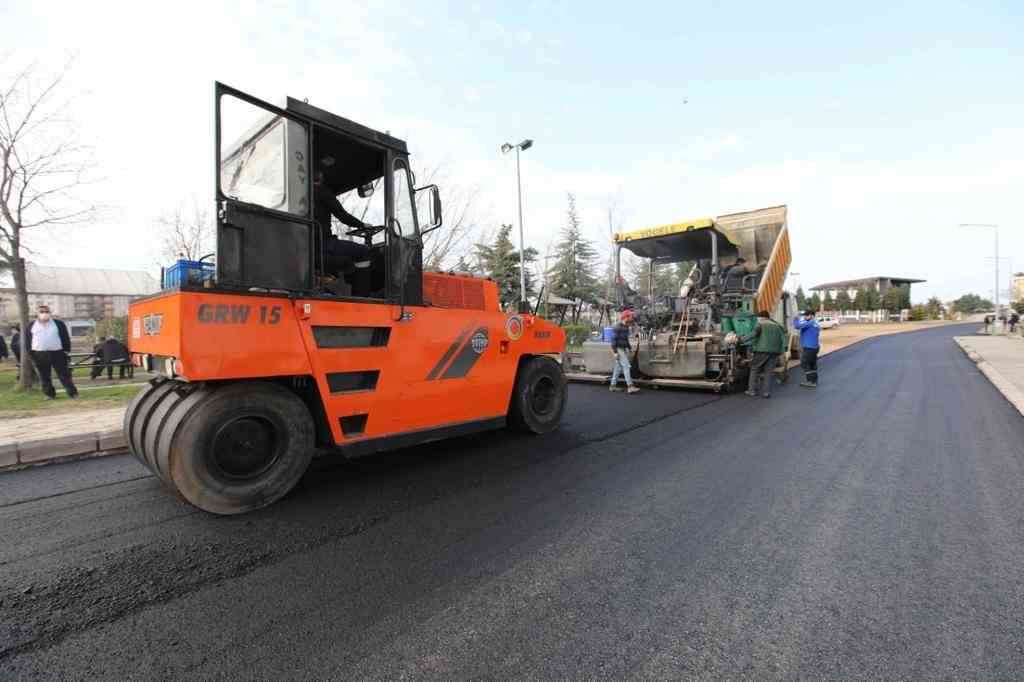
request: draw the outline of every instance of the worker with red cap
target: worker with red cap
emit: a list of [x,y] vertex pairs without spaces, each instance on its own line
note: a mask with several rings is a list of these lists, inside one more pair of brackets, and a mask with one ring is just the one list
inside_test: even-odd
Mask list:
[[611,350],[613,357],[613,371],[610,386],[611,392],[622,390],[617,386],[620,370],[624,377],[627,387],[627,394],[636,394],[639,390],[633,383],[631,375],[629,354],[630,348],[630,333],[629,328],[634,322],[633,310],[627,309],[622,312],[620,321],[614,326],[611,344]]

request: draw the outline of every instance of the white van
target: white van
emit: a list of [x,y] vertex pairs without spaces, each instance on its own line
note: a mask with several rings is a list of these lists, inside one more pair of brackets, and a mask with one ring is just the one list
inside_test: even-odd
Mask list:
[[828,316],[824,316],[817,319],[821,329],[828,329],[840,326],[840,321],[836,318]]

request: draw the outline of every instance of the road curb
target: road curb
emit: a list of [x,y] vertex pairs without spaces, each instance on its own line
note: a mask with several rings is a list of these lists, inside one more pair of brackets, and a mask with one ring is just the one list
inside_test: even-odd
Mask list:
[[956,343],[970,360],[976,364],[979,370],[1020,414],[1024,417],[1024,393],[1011,382],[993,365],[987,361],[973,348],[965,337],[953,337]]
[[126,453],[127,445],[122,430],[76,434],[51,438],[0,444],[0,473],[18,470],[36,466]]

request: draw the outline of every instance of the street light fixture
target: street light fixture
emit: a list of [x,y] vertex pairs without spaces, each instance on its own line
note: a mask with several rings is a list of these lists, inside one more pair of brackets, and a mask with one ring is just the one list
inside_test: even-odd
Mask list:
[[995,254],[994,258],[995,268],[995,279],[994,296],[995,314],[997,318],[1000,310],[999,289],[999,251],[998,224],[961,223],[958,227],[965,228],[969,227],[988,228],[992,228],[994,232]]
[[524,238],[521,182],[520,161],[519,157],[520,151],[525,151],[533,146],[533,139],[525,139],[516,145],[505,142],[501,147],[502,153],[507,153],[514,149],[516,150],[516,165],[518,205],[520,248],[520,300],[518,308],[520,313],[530,312],[526,296],[525,283],[525,261]]

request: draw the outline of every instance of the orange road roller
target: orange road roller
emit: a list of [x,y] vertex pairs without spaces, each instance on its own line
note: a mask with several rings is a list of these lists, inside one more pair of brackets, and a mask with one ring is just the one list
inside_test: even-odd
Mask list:
[[316,452],[352,457],[507,426],[542,435],[558,427],[566,404],[567,386],[560,360],[565,346],[564,331],[521,306],[518,312],[502,312],[496,282],[471,276],[423,271],[423,239],[442,224],[438,187],[416,187],[405,142],[291,98],[277,107],[219,83],[215,85],[217,239],[216,262],[181,260],[163,272],[163,291],[130,305],[127,338],[134,363],[157,375],[130,403],[123,423],[131,453],[187,502],[215,514],[237,514],[264,507],[281,498],[299,481]]

